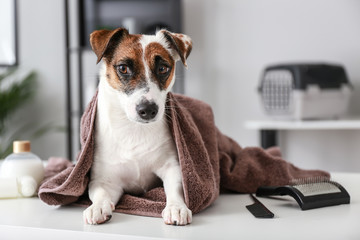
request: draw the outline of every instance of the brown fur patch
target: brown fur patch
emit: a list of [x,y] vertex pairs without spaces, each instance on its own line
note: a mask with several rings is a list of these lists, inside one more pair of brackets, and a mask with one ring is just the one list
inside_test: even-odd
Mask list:
[[[175,62],[173,58],[170,54],[161,44],[156,42],[152,42],[147,45],[145,49],[145,60],[146,64],[150,67],[152,73],[152,77],[150,78],[155,78],[159,83],[160,89],[167,89],[170,84],[172,79],[173,79],[175,70],[174,66]],[[158,67],[156,64],[156,58],[159,57],[171,68],[170,73],[166,79],[165,80],[160,78],[160,77],[156,75],[156,68]]]
[[[172,33],[165,30],[162,30],[162,32],[172,48],[177,51],[181,59],[182,63],[187,67],[186,60],[190,53],[192,49],[192,44],[191,40],[187,40],[185,39],[185,35],[181,34]],[[186,43],[187,45],[184,44]]]
[[116,28],[118,29],[110,30],[97,30],[90,34],[90,43],[93,50],[97,56],[98,57],[97,62],[98,64],[102,58],[106,55],[106,52],[110,52],[112,53],[117,45],[122,39],[125,36],[129,35],[128,31],[126,29],[122,28]]
[[[129,92],[133,90],[140,84],[145,81],[145,70],[144,65],[142,61],[142,55],[143,53],[141,44],[139,43],[140,35],[127,35],[121,42],[117,47],[110,58],[105,58],[107,66],[107,75],[109,75],[108,80],[109,84],[115,89],[122,90],[126,92]],[[124,64],[128,64],[130,61],[132,64],[131,69],[134,75],[129,79],[125,80],[118,74],[117,70],[117,66]]]

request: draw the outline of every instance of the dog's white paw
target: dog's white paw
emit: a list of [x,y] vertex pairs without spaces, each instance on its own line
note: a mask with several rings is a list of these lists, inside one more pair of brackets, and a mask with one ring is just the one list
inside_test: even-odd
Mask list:
[[185,204],[168,204],[162,212],[162,216],[164,220],[165,223],[171,225],[186,225],[191,223],[192,219],[192,214],[191,210],[189,210]]
[[112,212],[115,208],[113,203],[110,201],[105,200],[101,203],[94,203],[83,212],[83,218],[85,223],[88,224],[94,225],[95,224],[100,224],[106,222],[110,220],[112,216]]

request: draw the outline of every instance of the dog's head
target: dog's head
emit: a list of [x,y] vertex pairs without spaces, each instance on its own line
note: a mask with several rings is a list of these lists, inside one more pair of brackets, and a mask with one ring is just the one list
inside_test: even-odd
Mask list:
[[90,42],[93,50],[97,56],[97,62],[103,60],[106,67],[106,71],[105,76],[108,83],[117,93],[119,103],[125,111],[128,118],[132,121],[143,123],[155,122],[163,117],[165,110],[166,95],[171,89],[175,81],[175,62],[180,59],[186,67],[186,60],[192,49],[192,44],[191,40],[188,36],[181,34],[177,34],[164,30],[157,32],[156,35],[137,35],[129,34],[127,30],[123,28],[119,28],[114,30],[102,30],[94,31],[90,36]]

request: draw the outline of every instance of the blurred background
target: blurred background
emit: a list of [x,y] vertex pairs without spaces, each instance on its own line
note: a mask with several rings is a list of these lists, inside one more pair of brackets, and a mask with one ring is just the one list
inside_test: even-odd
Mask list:
[[[93,29],[124,27],[135,33],[153,33],[156,29],[165,27],[172,31],[185,33],[193,39],[193,50],[188,59],[188,70],[178,65],[176,85],[174,91],[205,101],[213,107],[216,123],[220,130],[237,141],[242,146],[260,146],[259,130],[245,128],[245,121],[269,118],[263,112],[257,90],[264,68],[270,64],[289,62],[329,62],[343,65],[354,88],[349,104],[348,115],[355,118],[360,115],[360,13],[360,1],[354,0],[135,0],[79,0],[1,0],[0,7],[3,18],[0,28],[0,41],[9,46],[1,49],[14,49],[13,53],[7,55],[0,49],[0,74],[5,74],[15,66],[17,78],[23,79],[31,73],[36,73],[36,89],[33,97],[6,120],[6,128],[10,131],[25,126],[21,131],[20,138],[32,140],[32,151],[44,159],[54,156],[70,157],[73,161],[79,149],[79,120],[82,112],[96,90],[98,78],[95,54],[89,49],[88,36]],[[319,168],[330,171],[360,172],[360,130],[313,130],[279,131],[279,143],[285,159],[303,168]],[[1,135],[0,144],[4,145],[9,138]],[[16,38],[5,38],[5,32]],[[15,2],[16,14],[11,9]],[[0,90],[5,88],[3,79]]]

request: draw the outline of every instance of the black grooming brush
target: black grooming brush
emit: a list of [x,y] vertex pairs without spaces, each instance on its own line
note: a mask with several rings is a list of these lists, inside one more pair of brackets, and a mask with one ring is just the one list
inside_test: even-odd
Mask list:
[[280,186],[262,186],[257,189],[256,196],[269,196],[288,195],[292,197],[297,201],[299,205],[302,210],[306,210],[323,207],[350,203],[350,196],[343,186],[336,182],[328,179],[320,177],[321,178],[309,178],[290,181],[292,182],[288,185]]

